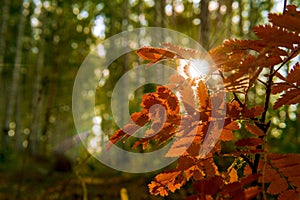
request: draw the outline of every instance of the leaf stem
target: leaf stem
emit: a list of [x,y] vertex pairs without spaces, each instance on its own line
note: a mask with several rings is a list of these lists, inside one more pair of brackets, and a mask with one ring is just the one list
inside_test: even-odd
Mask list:
[[[264,110],[262,114],[261,122],[265,124],[266,124],[266,114],[268,110],[269,106],[270,97],[271,93],[271,89],[273,81],[273,78],[275,73],[272,71],[274,71],[274,67],[273,65],[270,69],[270,75],[268,81],[266,85],[266,97],[265,101]],[[266,130],[264,130],[265,132],[266,134]]]
[[[271,89],[273,81],[273,78],[275,74],[274,71],[274,67],[273,65],[270,69],[270,75],[268,80],[266,84],[266,96],[265,100],[264,111],[263,111],[261,120],[260,120],[262,124],[260,128],[264,131],[265,135],[259,137],[261,138],[265,137],[269,127],[269,123],[266,122],[266,116],[269,106],[270,99],[271,93]],[[260,154],[255,154],[254,162],[253,165],[254,167],[252,171],[252,174],[256,174],[257,172],[260,158]],[[256,147],[258,148],[256,149],[261,149],[262,147],[262,145],[260,145]]]
[[238,97],[236,93],[234,91],[233,93],[234,97],[234,101],[235,99],[243,109],[244,107],[244,105]]
[[300,50],[300,46],[298,46],[298,47],[291,52],[291,53],[283,62],[272,74],[270,73],[273,77],[281,68],[295,56]]
[[284,1],[283,14],[286,10],[287,2],[287,0],[284,0]]

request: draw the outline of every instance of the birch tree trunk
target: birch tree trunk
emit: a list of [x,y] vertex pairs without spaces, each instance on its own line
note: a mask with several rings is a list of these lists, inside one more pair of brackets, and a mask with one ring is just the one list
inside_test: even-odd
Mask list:
[[[16,101],[18,94],[20,77],[22,58],[22,53],[23,41],[22,41],[24,33],[24,27],[27,15],[28,15],[28,10],[24,7],[24,3],[22,0],[18,29],[16,52],[13,71],[13,75],[11,85],[9,89],[7,104],[5,112],[4,129],[4,143],[5,141],[4,147],[8,147],[10,142],[9,139],[8,132],[10,128],[9,126],[10,124],[15,118],[14,113],[15,115]],[[17,126],[21,125],[22,124],[17,124]]]

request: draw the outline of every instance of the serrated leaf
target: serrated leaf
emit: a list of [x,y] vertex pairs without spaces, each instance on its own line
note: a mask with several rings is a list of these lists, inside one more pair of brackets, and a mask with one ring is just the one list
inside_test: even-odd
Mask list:
[[285,14],[269,14],[269,20],[273,25],[285,28],[292,31],[300,32],[300,30],[299,23],[300,25],[299,11],[297,11],[297,7],[293,5],[289,5],[288,4],[287,9],[284,13]]
[[287,83],[283,82],[284,83],[276,83],[272,86],[271,93],[274,94],[280,93],[284,91],[286,91],[292,88],[292,86]]
[[242,110],[243,109],[237,101],[234,101],[230,103],[227,103],[226,109],[227,107],[226,114],[233,119],[235,119],[239,118],[240,114],[240,113]]
[[229,173],[228,176],[229,174],[229,182],[232,182],[230,183],[238,181],[238,176],[237,171],[233,168],[232,168]]
[[234,140],[234,136],[232,131],[234,130],[238,130],[240,128],[237,122],[233,121],[229,122],[231,123],[225,124],[223,128],[219,139],[223,141],[227,141]]
[[180,88],[179,92],[180,94],[180,98],[183,104],[186,111],[189,115],[193,115],[195,112],[195,105],[196,107],[195,99],[195,95],[193,90],[190,85],[186,84],[183,84],[179,86]]
[[175,181],[177,177],[182,173],[178,171],[170,171],[172,172],[167,172],[159,174],[155,177],[153,181],[149,184],[148,185],[150,193],[154,195],[167,196],[169,190],[175,191],[175,190],[180,188],[182,186],[175,182]]
[[262,115],[262,114],[264,110],[264,106],[260,105],[261,106],[254,106],[250,108],[246,107],[244,108],[242,112],[244,117],[247,118],[254,118]]
[[[278,27],[277,27],[270,25],[265,25],[263,26],[258,26],[253,29],[256,35],[265,41],[272,45],[277,46],[285,47],[293,50],[294,44],[300,44],[300,38],[297,34],[290,32],[289,32],[285,29]],[[288,40],[285,38],[289,38]]]
[[280,107],[284,105],[288,105],[295,104],[300,102],[300,89],[291,89],[293,90],[289,90],[278,99],[274,105],[274,109],[278,109]]
[[169,43],[163,43],[160,45],[169,50],[173,52],[177,52],[175,53],[181,57],[181,58],[188,59],[205,59],[206,55],[207,57],[206,53],[203,53],[195,49],[181,47],[181,46],[176,45]]
[[[267,158],[267,162],[260,161],[259,169],[263,170],[263,181],[266,183],[270,183],[269,188],[268,186],[267,192],[271,194],[277,194],[281,195],[287,191],[290,185],[296,191],[300,188],[300,179],[299,181],[300,174],[299,170],[300,164],[300,154],[268,154]],[[285,194],[284,196],[281,198],[284,198]]]
[[150,65],[158,62],[164,59],[172,59],[177,57],[177,56],[176,52],[171,51],[166,49],[154,47],[150,47],[148,45],[147,47],[143,47],[137,50],[137,55],[146,60],[150,60],[151,62],[147,65]]
[[199,110],[202,111],[200,110],[205,110],[209,108],[210,106],[209,102],[210,102],[208,91],[208,90],[205,83],[201,80],[200,80],[197,86],[197,95],[199,106]]
[[300,66],[298,62],[293,66],[293,67],[289,73],[287,77],[287,81],[290,83],[292,83],[299,82],[300,80]]
[[219,176],[215,176],[210,178],[204,179],[193,184],[194,190],[201,194],[208,195],[212,195],[216,194],[220,190],[223,185],[223,178]]
[[262,136],[266,134],[260,129],[260,128],[255,125],[254,125],[247,123],[245,127],[249,132],[253,134],[258,136]]
[[278,200],[290,200],[294,199],[292,200],[300,199],[300,194],[294,190],[288,190],[284,192],[279,195]]
[[267,190],[267,193],[275,195],[273,194],[279,194],[284,191],[288,188],[288,186],[287,182],[284,178],[280,177],[280,178],[273,181],[272,181]]
[[237,146],[254,146],[261,145],[263,141],[261,138],[244,138],[239,140],[234,144]]
[[257,186],[251,186],[253,187],[246,188],[244,191],[245,195],[245,199],[248,200],[250,200],[254,198],[260,193],[261,189]]

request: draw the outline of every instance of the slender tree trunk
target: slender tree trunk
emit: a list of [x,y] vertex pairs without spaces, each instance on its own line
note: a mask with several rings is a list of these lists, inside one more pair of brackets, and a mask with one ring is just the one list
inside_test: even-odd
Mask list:
[[230,38],[232,34],[232,8],[233,0],[226,0],[225,3],[227,9],[226,12],[226,22],[225,20],[226,33],[225,37],[228,38]]
[[[130,106],[124,103],[125,102],[128,100],[128,95],[130,95],[126,92],[129,84],[130,84],[130,80],[126,80],[123,86],[124,90],[122,90],[120,106],[121,106],[121,111],[125,111],[123,112],[121,112],[121,120],[122,122],[126,122],[126,113],[127,115],[129,111],[128,106]],[[124,0],[123,3],[122,8],[123,18],[122,31],[127,31],[127,28],[129,24],[129,19],[128,14],[129,16],[128,9],[128,0]],[[125,74],[129,69],[129,64],[130,66],[129,60],[130,62],[130,58],[129,54],[125,54],[124,56],[124,60],[123,71],[121,75]],[[129,42],[127,38],[123,38],[126,40],[125,43]],[[127,45],[129,45],[128,43]]]
[[239,0],[239,26],[238,31],[239,29],[239,34],[238,34],[241,38],[244,34],[243,31],[244,33],[243,28],[244,22],[242,12],[243,14],[243,9],[244,5],[243,0]]
[[17,42],[15,59],[14,63],[13,74],[11,85],[10,89],[9,87],[9,92],[6,109],[5,111],[4,134],[5,142],[4,146],[9,145],[9,139],[8,135],[9,125],[14,119],[14,115],[16,106],[16,100],[18,96],[19,83],[20,77],[22,58],[22,49],[23,45],[22,38],[23,40],[24,30],[25,20],[27,16],[27,15],[24,14],[26,10],[27,9],[23,6],[23,2],[22,0],[21,9],[18,30]]
[[209,0],[202,0],[200,4],[200,18],[201,22],[200,27],[200,41],[203,47],[207,50],[209,50],[210,45],[209,44],[209,39],[210,25],[210,21],[209,19],[210,17],[208,8]]
[[155,16],[154,23],[156,27],[165,27],[165,0],[160,0],[162,1],[156,1],[155,4]]
[[[160,0],[162,1],[156,1],[155,4],[155,18],[154,23],[155,27],[158,27],[163,28],[164,26],[164,14],[165,0]],[[162,42],[164,40],[165,36],[164,30],[162,29],[160,29],[160,31],[156,33],[157,35],[156,37]],[[160,69],[156,69],[156,75],[160,77],[158,78],[164,78],[164,72],[162,71],[157,71]]]
[[259,16],[260,15],[258,10],[258,6],[256,2],[254,1],[250,1],[250,6],[248,19],[250,23],[249,24],[248,33],[247,33],[249,38],[253,37],[254,35],[254,33],[252,31],[253,27],[256,26],[257,22],[258,22]]
[[13,141],[14,143],[15,150],[21,151],[23,149],[22,146],[23,139],[22,134],[22,101],[21,101],[23,94],[23,88],[19,87],[18,89],[16,101],[16,113],[15,111],[16,119],[16,123],[14,139]]
[[[3,79],[2,74],[4,67],[4,61],[6,44],[7,26],[8,28],[7,24],[9,16],[9,6],[10,0],[5,0],[3,1],[2,10],[2,17],[0,35],[0,91],[3,93],[1,94],[5,93],[6,88],[5,88]],[[0,152],[2,152],[1,146],[2,147],[4,147],[4,135],[7,131],[6,132],[3,128],[4,122],[4,117],[5,117],[3,112],[1,112],[0,115],[0,128],[1,132],[3,129],[3,134],[0,134],[0,139],[2,142],[0,149]],[[0,100],[0,110],[3,111],[4,109],[5,102],[6,98],[6,95],[1,95]]]
[[41,115],[42,111],[43,96],[42,85],[42,71],[44,64],[44,63],[45,42],[43,38],[39,40],[39,53],[37,59],[36,69],[35,73],[35,77],[33,85],[32,108],[32,116],[31,127],[30,144],[29,148],[32,153],[34,154],[38,153],[41,134],[41,127],[42,119]]
[[0,73],[2,73],[4,65],[4,59],[6,43],[7,27],[7,23],[9,16],[9,6],[10,0],[4,0],[2,6],[2,20],[0,34]]
[[110,18],[110,22],[109,33],[110,35],[108,36],[111,36],[115,35],[118,31],[116,29],[116,19],[115,19],[116,17],[114,15],[115,11],[116,7],[115,9],[115,5],[117,2],[115,1],[109,1],[108,3],[108,7],[110,11],[111,15],[109,16]]
[[[51,74],[49,77],[49,89],[48,93],[46,98],[45,96],[45,102],[46,104],[44,122],[42,127],[41,136],[41,137],[45,138],[44,144],[48,140],[49,134],[49,133],[51,130],[52,126],[51,117],[54,117],[53,110],[56,97],[57,90],[58,84],[58,67],[60,62],[61,56],[60,58],[59,48],[63,46],[63,44],[59,44],[54,52],[55,55],[58,55],[53,64]],[[44,155],[46,152],[46,150],[45,146],[41,146],[44,148],[43,151]],[[39,147],[35,147],[38,149],[39,149]],[[47,100],[47,104],[46,102]]]

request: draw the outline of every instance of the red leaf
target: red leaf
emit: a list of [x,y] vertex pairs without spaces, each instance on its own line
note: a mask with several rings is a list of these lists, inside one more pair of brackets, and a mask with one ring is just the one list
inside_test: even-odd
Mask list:
[[179,169],[177,170],[182,171],[188,169],[193,166],[197,163],[197,159],[196,161],[193,157],[189,156],[180,156],[178,160],[178,164],[176,169]]
[[236,130],[238,130],[240,128],[237,122],[233,121],[230,122],[230,123],[224,126],[221,134],[219,139],[223,141],[227,141],[234,140],[233,132],[231,131]]
[[284,192],[279,195],[278,200],[293,200],[300,199],[300,194],[294,190],[288,190]]
[[262,114],[264,110],[264,106],[254,106],[250,108],[246,107],[243,110],[243,116],[247,118],[254,118],[260,116],[262,115],[260,114]]
[[288,187],[287,181],[283,178],[278,178],[280,179],[274,179],[276,180],[272,181],[267,190],[267,193],[272,194],[279,194],[287,189]]
[[265,134],[260,128],[255,125],[249,124],[247,123],[245,127],[249,132],[255,135],[260,136],[266,135]]
[[175,191],[175,190],[180,188],[181,186],[180,184],[180,187],[176,181],[175,183],[176,178],[182,173],[179,171],[170,171],[172,172],[167,172],[159,174],[158,174],[150,184],[148,184],[149,189],[151,194],[163,196],[167,196],[168,194],[168,190],[170,190]]
[[276,83],[272,86],[271,93],[274,94],[280,93],[284,91],[288,91],[287,90],[292,88],[293,87],[288,84],[289,83],[282,82],[284,83]]
[[278,72],[277,73],[276,71],[275,76],[282,80],[285,80],[286,82],[286,78]]
[[184,107],[186,111],[189,115],[193,115],[195,112],[195,105],[196,107],[194,92],[190,85],[188,84],[181,84],[180,86],[179,84],[180,91],[179,89],[180,94],[180,98],[183,103]]
[[203,53],[194,49],[188,48],[186,48],[169,43],[163,43],[160,45],[171,51],[176,52],[176,53],[180,58],[187,59],[201,59],[205,58],[206,55],[207,57],[206,53]]
[[295,104],[300,102],[300,89],[291,89],[293,90],[289,90],[279,98],[276,102],[274,106],[274,109],[278,109],[280,107],[284,105],[288,105]]
[[293,5],[288,5],[287,7],[287,11],[285,11],[283,15],[273,14],[269,14],[269,21],[273,24],[281,27],[286,28],[292,31],[300,32],[300,28],[299,26],[300,22],[299,11],[297,11],[297,7]]
[[110,137],[109,142],[107,145],[106,150],[109,150],[113,144],[114,144],[123,138],[126,134],[123,130],[121,130],[121,129],[117,131]]
[[261,189],[257,186],[253,186],[253,187],[246,188],[244,192],[245,192],[246,199],[249,200],[253,199],[260,193]]
[[164,59],[172,59],[177,57],[177,54],[174,52],[166,49],[153,47],[143,47],[138,50],[137,49],[137,54],[142,58],[146,60],[150,60],[152,61],[148,64],[153,64],[160,61]]
[[235,119],[239,118],[240,114],[240,113],[242,110],[241,106],[240,105],[237,101],[233,101],[232,103],[228,103],[226,107],[227,109],[226,113],[227,113],[228,116],[234,119]]
[[293,67],[291,71],[289,73],[287,77],[287,81],[290,83],[292,83],[299,82],[300,80],[300,66],[298,62],[297,62]]
[[243,185],[245,185],[249,184],[258,179],[261,175],[259,174],[252,174],[246,177],[244,177],[240,179],[240,183]]
[[205,159],[203,162],[205,170],[207,177],[212,177],[219,174],[218,169],[218,168],[214,162],[213,158],[210,157],[210,158]]
[[223,178],[219,176],[215,176],[213,177],[204,179],[193,184],[194,189],[199,193],[205,195],[212,195],[216,194],[220,190],[224,183],[223,182]]
[[148,111],[151,107],[152,106],[156,104],[160,104],[161,105],[163,104],[161,98],[160,100],[157,96],[157,94],[153,93],[149,93],[144,95],[143,94],[141,106],[147,109]]
[[263,141],[263,140],[259,138],[244,138],[239,140],[234,144],[237,146],[254,146],[261,145]]
[[285,47],[293,50],[294,44],[300,44],[300,37],[296,34],[288,31],[282,28],[276,27],[269,25],[265,25],[263,26],[258,26],[253,29],[256,35],[268,43],[268,45],[272,44],[270,45]]
[[197,94],[199,106],[199,110],[201,111],[203,110],[207,110],[210,106],[210,100],[208,92],[206,85],[203,81],[200,80],[197,87]]
[[[226,199],[232,199],[237,200],[235,199],[243,200],[245,199],[245,195],[243,191],[243,185],[241,183],[237,182],[227,184],[222,190],[221,193],[225,200]],[[228,197],[232,197],[233,198],[228,198]]]
[[144,126],[148,121],[149,123],[149,118],[148,113],[147,113],[143,110],[142,112],[138,112],[131,114],[131,118],[133,122],[136,122],[134,123],[140,126]]

